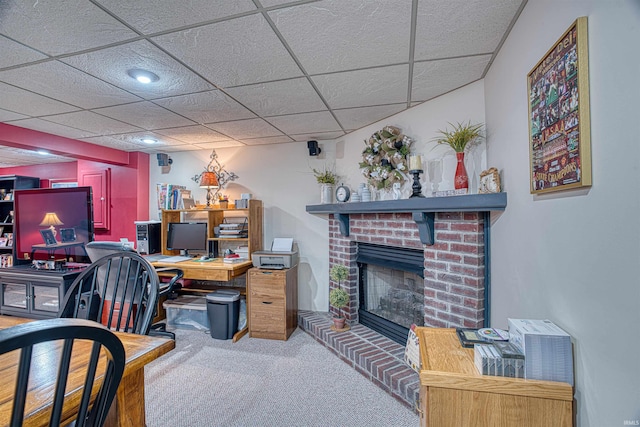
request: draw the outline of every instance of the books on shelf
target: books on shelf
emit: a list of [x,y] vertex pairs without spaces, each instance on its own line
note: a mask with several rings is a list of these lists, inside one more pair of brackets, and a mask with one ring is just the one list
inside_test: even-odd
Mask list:
[[184,199],[191,199],[191,191],[186,189],[184,185],[167,184],[163,183],[156,183],[157,203],[158,210],[166,209],[164,210],[175,209],[184,209],[185,207]]

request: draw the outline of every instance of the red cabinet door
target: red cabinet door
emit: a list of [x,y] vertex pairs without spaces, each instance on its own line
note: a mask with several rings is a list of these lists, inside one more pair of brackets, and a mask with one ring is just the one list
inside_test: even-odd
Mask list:
[[110,169],[96,171],[87,171],[80,174],[81,186],[92,186],[94,221],[94,228],[97,230],[109,230],[110,226],[110,191],[109,187]]

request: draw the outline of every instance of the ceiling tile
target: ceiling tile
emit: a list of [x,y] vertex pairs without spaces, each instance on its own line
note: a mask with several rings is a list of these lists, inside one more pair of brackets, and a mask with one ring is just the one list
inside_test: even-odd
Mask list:
[[230,88],[226,90],[228,93],[240,102],[261,116],[269,116],[326,110],[326,106],[305,77],[295,79]]
[[207,126],[225,135],[238,140],[253,138],[258,138],[272,136],[280,136],[282,133],[262,119],[256,119],[251,119],[218,123],[209,125]]
[[106,136],[101,136],[97,137],[81,138],[80,140],[87,143],[98,145],[129,152],[134,151],[142,151],[142,143],[132,143],[117,139],[117,138]]
[[341,130],[340,126],[329,112],[315,112],[311,113],[307,113],[273,117],[265,119],[286,134],[296,134],[331,131],[337,131]]
[[198,123],[210,123],[243,119],[256,117],[253,113],[220,91],[215,90],[205,92],[154,100],[155,103],[186,117]]
[[2,109],[0,109],[0,122],[10,122],[8,121],[23,119],[28,118],[28,116],[27,116],[10,111]]
[[57,55],[102,46],[136,37],[136,33],[132,31],[89,1],[83,0],[43,1],[3,0],[0,4],[0,16],[6,16],[10,13],[12,19],[3,19],[0,32],[26,45],[50,55]]
[[321,140],[330,140],[338,138],[346,134],[342,131],[335,131],[333,132],[325,132],[309,133],[305,134],[289,135],[296,141]]
[[51,154],[44,155],[32,150],[27,150],[10,147],[0,147],[0,167],[20,166],[25,165],[42,164],[45,158],[47,163],[55,163],[75,161],[76,160],[67,157]]
[[12,121],[11,124],[17,126],[65,137],[70,138],[81,138],[95,135],[94,133],[82,130],[37,118],[30,118],[22,120]]
[[342,108],[377,105],[406,102],[407,98],[408,72],[408,65],[393,66],[331,74],[316,76],[312,77],[320,92],[331,108]]
[[204,126],[198,125],[190,126],[158,130],[155,132],[161,135],[167,136],[180,141],[191,144],[198,143],[217,142],[226,141],[231,139],[223,135]]
[[254,145],[264,145],[280,143],[288,143],[293,142],[293,139],[287,136],[276,136],[274,137],[257,138],[251,139],[244,139],[240,142],[242,142],[249,146]]
[[301,76],[301,71],[279,40],[267,22],[261,15],[257,14],[179,32],[168,34],[153,38],[156,43],[190,66],[213,83],[221,87],[227,87],[289,78]]
[[370,107],[363,107],[338,110],[334,110],[335,115],[344,128],[352,130],[360,128],[388,117],[406,109],[407,107],[406,103],[400,104],[385,105]]
[[[151,131],[144,131],[142,132],[137,132],[121,134],[92,139],[93,138],[85,138],[86,141],[99,141],[103,142],[114,141],[123,142],[128,146],[135,147],[135,150],[140,150],[146,151],[148,149],[154,150],[155,149],[163,149],[168,146],[182,146],[187,145],[183,142]],[[146,138],[155,139],[157,142],[153,144],[147,144],[141,141]],[[129,151],[135,151],[133,150],[126,150]]]
[[495,50],[504,35],[523,0],[449,0],[445,2],[438,0],[421,0],[418,4],[418,12],[416,28],[416,41],[414,59],[419,60],[447,58],[466,55],[491,53]]
[[278,28],[306,71],[311,74],[323,73],[407,62],[409,58],[411,19],[411,2],[404,0],[326,0],[295,7],[280,9],[268,12]]
[[[177,95],[214,89],[214,87],[146,40],[135,42],[61,59],[61,61],[112,84],[146,99],[165,97],[171,95]],[[141,69],[153,72],[160,77],[159,81],[144,85],[128,75],[128,71],[133,69]]]
[[412,91],[412,101],[425,101],[437,96],[465,85],[481,78],[484,71],[491,57],[490,55],[484,55],[475,57],[422,62],[414,64]]
[[64,102],[84,108],[93,108],[137,101],[138,97],[71,67],[58,61],[48,61],[48,62],[0,72],[0,80],[44,95]]
[[58,115],[48,116],[42,119],[52,122],[90,132],[94,135],[106,135],[129,132],[142,130],[138,127],[89,111],[81,111]]
[[3,68],[47,58],[47,56],[21,44],[0,35],[0,52],[3,52],[0,56],[0,68]]
[[30,116],[38,116],[50,114],[55,114],[79,110],[78,108],[62,102],[25,90],[0,82],[1,104],[4,109]]
[[143,33],[149,34],[174,28],[178,28],[218,19],[257,9],[251,0],[217,0],[163,1],[160,5],[158,0],[139,0],[133,1],[111,0],[99,0],[99,3]]
[[148,101],[134,103],[97,109],[93,111],[101,114],[147,130],[192,125],[193,122]]
[[210,149],[225,148],[242,147],[246,145],[241,142],[233,140],[228,140],[224,141],[209,143],[199,143],[194,145],[202,149]]

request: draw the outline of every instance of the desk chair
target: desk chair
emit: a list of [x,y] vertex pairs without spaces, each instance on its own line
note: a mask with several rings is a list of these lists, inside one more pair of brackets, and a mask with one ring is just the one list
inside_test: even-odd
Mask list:
[[[19,355],[10,427],[23,426],[25,405],[28,395],[33,395],[36,391],[30,389],[39,381],[35,378],[43,375],[42,368],[37,373],[34,368],[33,377],[30,382],[30,366],[41,362],[44,343],[62,339],[60,346],[49,346],[57,354],[50,358],[51,362],[59,360],[49,426],[57,426],[69,416],[62,417],[63,407],[67,382],[71,382],[79,372],[71,361],[73,344],[77,340],[86,340],[94,342],[87,363],[80,372],[84,375],[84,383],[78,409],[74,412],[77,416],[75,427],[98,427],[103,425],[123,374],[126,360],[124,348],[117,336],[102,326],[85,320],[75,319],[50,319],[31,322],[0,330],[0,355],[19,350]],[[90,402],[94,383],[102,382],[94,401]],[[106,357],[106,366],[104,370],[98,368],[100,352]],[[34,350],[36,343],[40,345]]]
[[[121,252],[137,253],[132,247],[130,243],[126,243],[113,241],[93,241],[86,244],[85,249],[91,261],[94,262],[106,255]],[[176,291],[181,288],[180,280],[183,276],[183,271],[177,268],[163,268],[155,270],[167,273],[172,273],[173,275],[168,282],[159,281],[159,300],[165,296],[169,299],[173,299],[177,296]],[[175,334],[166,331],[166,325],[163,323],[156,323],[151,326],[150,334],[175,339]],[[100,272],[100,276],[104,276],[104,272]]]
[[113,330],[145,335],[149,334],[156,307],[158,302],[159,280],[156,271],[146,260],[135,252],[120,251],[105,256],[92,263],[71,284],[64,297],[58,316],[94,320]]

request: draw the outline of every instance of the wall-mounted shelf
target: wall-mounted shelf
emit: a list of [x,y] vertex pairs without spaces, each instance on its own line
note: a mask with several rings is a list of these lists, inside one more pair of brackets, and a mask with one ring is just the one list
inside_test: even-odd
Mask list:
[[313,214],[333,214],[339,223],[341,234],[349,237],[349,219],[351,214],[376,213],[411,213],[414,220],[418,226],[421,243],[431,246],[434,242],[434,234],[433,225],[436,212],[477,212],[504,211],[507,204],[507,192],[499,193],[463,195],[459,196],[415,198],[396,200],[366,202],[306,205],[306,212]]

